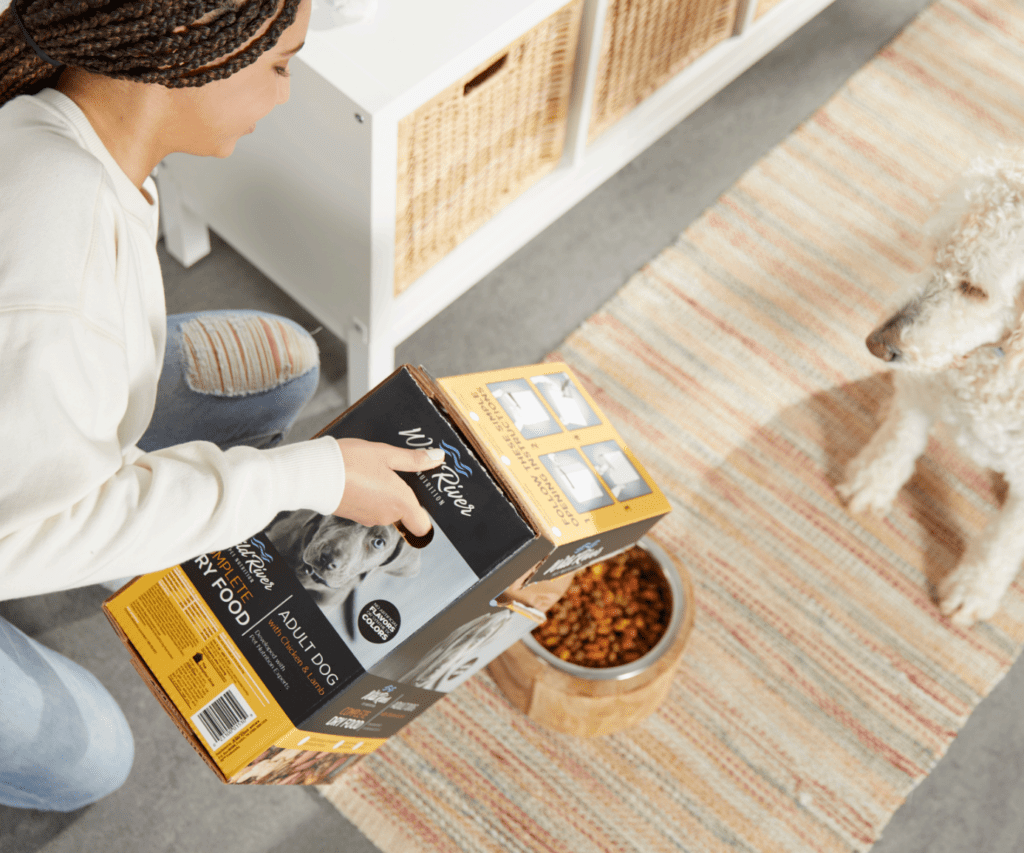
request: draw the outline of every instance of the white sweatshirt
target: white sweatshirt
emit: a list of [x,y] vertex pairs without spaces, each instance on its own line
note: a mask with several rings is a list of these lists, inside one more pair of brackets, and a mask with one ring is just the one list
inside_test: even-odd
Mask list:
[[[203,553],[236,544],[264,528],[279,511],[304,508],[327,514],[338,506],[344,486],[344,464],[336,441],[327,438],[266,450],[236,448],[223,452],[211,443],[193,442],[146,454],[134,446],[149,425],[164,353],[166,321],[162,279],[156,249],[158,213],[112,158],[77,105],[61,93],[48,88],[38,95],[18,97],[0,108],[0,600],[58,590],[166,568]],[[156,187],[149,178],[144,186],[155,203]]]

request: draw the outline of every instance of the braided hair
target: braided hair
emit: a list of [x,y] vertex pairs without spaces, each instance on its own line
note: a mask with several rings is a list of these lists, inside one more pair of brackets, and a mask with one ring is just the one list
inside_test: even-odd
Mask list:
[[[282,32],[293,23],[300,0],[277,0],[11,0],[11,6],[0,13],[0,106],[21,94],[32,94],[55,84],[64,64],[110,77],[163,85],[170,88],[195,87],[230,76],[255,61],[264,52],[275,45]],[[267,31],[247,48],[218,65],[216,60],[237,51],[282,7]]]

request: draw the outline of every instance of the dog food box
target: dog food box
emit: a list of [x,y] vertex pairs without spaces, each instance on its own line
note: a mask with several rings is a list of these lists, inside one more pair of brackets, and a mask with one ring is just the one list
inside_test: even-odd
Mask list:
[[544,612],[562,594],[572,572],[636,542],[669,508],[666,500],[565,364],[548,364],[435,380],[420,368],[403,366],[320,433],[418,448],[442,448],[447,456],[439,469],[402,475],[432,518],[433,529],[423,540],[403,535],[395,526],[369,526],[308,511],[283,512],[266,529],[246,542],[134,580],[105,602],[105,613],[131,652],[134,665],[192,745],[223,781],[239,784],[322,784],[376,748],[544,620]]
[[669,510],[669,503],[566,365],[554,363],[439,379],[445,408],[458,427],[471,438],[477,451],[487,461],[506,493],[514,498],[552,550],[536,568],[528,583],[556,579],[633,545]]

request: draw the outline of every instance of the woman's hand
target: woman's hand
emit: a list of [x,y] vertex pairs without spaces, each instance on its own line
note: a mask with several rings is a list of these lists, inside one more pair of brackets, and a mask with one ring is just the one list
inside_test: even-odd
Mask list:
[[345,486],[342,501],[333,514],[350,519],[365,526],[384,525],[400,522],[413,536],[425,536],[431,529],[430,517],[418,501],[411,488],[395,472],[418,472],[437,467],[444,461],[444,451],[438,448],[412,449],[358,439],[337,439],[345,464]]

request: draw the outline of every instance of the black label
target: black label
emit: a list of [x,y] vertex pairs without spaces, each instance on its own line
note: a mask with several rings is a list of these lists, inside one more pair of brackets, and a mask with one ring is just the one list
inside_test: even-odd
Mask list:
[[569,572],[573,572],[600,561],[610,555],[635,544],[663,516],[658,516],[592,536],[586,539],[564,545],[550,553],[530,578],[529,583],[554,579]]
[[353,437],[413,448],[442,448],[446,454],[444,463],[438,468],[418,473],[401,473],[431,517],[433,522],[441,528],[479,579],[483,578],[534,539],[535,535],[451,424],[439,411],[407,370],[403,368],[328,428],[326,433],[336,438]]
[[426,690],[367,674],[352,688],[335,697],[314,716],[303,723],[302,730],[336,735],[353,745],[363,738],[389,738],[446,694],[436,691]]
[[397,607],[389,601],[378,599],[367,604],[361,609],[357,622],[359,632],[367,640],[374,643],[386,643],[393,639],[401,626],[401,618]]
[[257,536],[235,547],[212,553],[182,564],[183,569],[234,642],[292,722],[297,725],[328,699],[343,690],[364,673],[364,669],[338,637],[336,632],[297,580],[294,570],[287,566],[265,537]]

